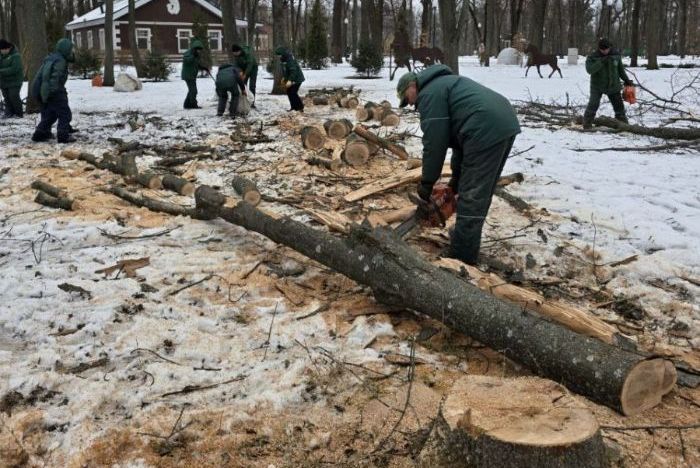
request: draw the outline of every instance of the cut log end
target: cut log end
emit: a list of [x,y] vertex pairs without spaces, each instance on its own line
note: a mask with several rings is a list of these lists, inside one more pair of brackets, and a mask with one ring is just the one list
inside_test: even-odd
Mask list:
[[361,122],[365,122],[371,119],[371,114],[369,110],[367,108],[363,107],[358,107],[356,111],[356,120],[357,120]]
[[255,183],[248,179],[240,176],[234,176],[232,179],[232,186],[236,192],[241,196],[243,200],[256,207],[261,201],[261,195]]
[[658,405],[664,395],[670,391],[675,385],[677,376],[675,368],[671,362],[664,359],[651,359],[640,362],[632,368],[625,380],[620,397],[623,414],[630,416],[639,414]]
[[553,381],[532,377],[508,379],[486,376],[469,376],[461,379],[454,385],[443,406],[441,413],[441,429],[433,432],[421,456],[423,462],[431,461],[436,465],[444,466],[447,461],[460,461],[455,458],[468,453],[468,460],[461,460],[460,466],[551,466],[564,467],[587,466],[597,467],[603,466],[604,450],[598,422],[592,412],[571,397],[566,389]]
[[329,105],[329,97],[326,95],[317,95],[312,98],[312,103],[317,106],[324,105]]
[[347,135],[351,133],[353,128],[352,123],[345,119],[339,120],[329,120],[324,123],[324,127],[328,136],[334,139],[339,140],[344,139]]
[[149,172],[145,173],[139,173],[136,177],[136,182],[140,185],[147,188],[156,190],[162,188],[162,177],[152,173]]
[[400,117],[396,114],[390,111],[385,111],[383,115],[381,120],[381,124],[384,126],[395,126],[399,125],[400,121]]
[[176,176],[170,175],[165,175],[162,179],[162,186],[166,189],[174,191],[183,196],[192,196],[194,193],[196,188],[195,185],[189,182],[185,179]]
[[308,126],[303,128],[302,127],[301,135],[302,143],[305,148],[314,150],[319,149],[323,147],[325,143],[325,137],[323,133],[319,129],[315,127]]

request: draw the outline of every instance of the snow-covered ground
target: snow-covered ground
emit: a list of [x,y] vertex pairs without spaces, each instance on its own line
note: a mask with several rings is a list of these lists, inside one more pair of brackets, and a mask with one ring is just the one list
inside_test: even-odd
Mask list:
[[[17,456],[12,434],[26,434],[26,449],[34,460],[46,459],[53,466],[97,463],[85,449],[132,419],[147,432],[168,432],[181,407],[222,415],[210,423],[233,433],[246,421],[332,396],[315,394],[308,384],[314,366],[306,359],[327,351],[356,364],[374,365],[386,351],[408,354],[408,342],[395,339],[397,332],[388,316],[359,317],[353,321],[329,320],[320,314],[297,320],[322,304],[313,300],[291,307],[267,275],[247,274],[262,260],[305,266],[303,259],[223,222],[198,223],[133,209],[103,193],[84,201],[79,221],[70,213],[38,208],[27,185],[36,178],[46,178],[77,193],[110,183],[111,177],[58,157],[61,148],[52,144],[32,145],[29,140],[36,116],[0,123],[0,168],[10,168],[0,179],[0,398],[12,394],[21,401],[1,407],[27,409],[18,417],[3,416],[3,427],[13,428],[0,442],[0,460]],[[551,237],[593,246],[601,264],[637,255],[637,259],[612,278],[609,288],[642,297],[658,323],[683,322],[693,348],[700,348],[700,286],[682,278],[700,278],[700,153],[680,150],[672,152],[574,151],[583,148],[633,147],[664,143],[651,138],[605,132],[584,133],[573,129],[552,129],[525,124],[513,151],[531,150],[509,159],[504,172],[523,172],[526,182],[508,190],[560,219],[548,232]],[[82,129],[80,145],[97,155],[111,147],[105,138],[111,136],[157,144],[184,140],[203,141],[227,140],[231,123],[215,116],[214,82],[208,78],[198,79],[201,110],[182,110],[186,86],[174,77],[169,83],[145,83],[142,92],[118,94],[107,88],[92,88],[87,80],[69,80],[68,87],[75,126]],[[526,79],[522,68],[496,66],[481,68],[474,56],[460,59],[460,73],[493,88],[512,100],[579,105],[587,103],[588,76],[583,66],[561,65],[564,78],[540,79],[533,68]],[[386,69],[379,80],[350,79],[353,69],[343,64],[321,71],[305,70],[304,89],[355,85],[366,100],[398,102]],[[672,86],[697,73],[697,69],[633,70],[640,82],[661,96],[670,96]],[[273,82],[262,73],[258,83],[257,110],[250,119],[271,119],[287,110],[286,98],[268,95]],[[657,278],[672,286],[681,285],[689,295],[683,307],[670,313],[663,302],[650,293],[646,278]],[[135,279],[95,273],[121,259],[150,257]],[[131,131],[124,118],[130,112],[159,120],[142,133]],[[443,370],[462,370],[460,359],[441,361],[431,351],[420,349],[421,358]],[[159,233],[166,228],[175,230],[152,239],[114,240],[101,232],[131,236]],[[197,173],[199,183],[225,186],[222,173]],[[220,385],[211,391],[166,395],[190,385]],[[658,114],[636,115],[632,108],[629,120],[650,124],[660,123]],[[58,289],[66,282],[91,292],[91,299]],[[108,360],[94,370],[76,371],[73,366],[103,358]],[[404,130],[420,132],[415,115],[406,115]],[[320,273],[308,264],[303,279],[310,285]],[[33,440],[31,425],[53,428]],[[415,138],[407,148],[419,158],[420,144]],[[199,286],[176,291],[209,275],[215,275]],[[338,291],[355,287],[335,277]],[[605,98],[599,114],[613,115]],[[141,454],[128,460],[143,459],[146,466],[154,461]],[[267,134],[281,138],[282,132],[272,127]],[[102,460],[121,461],[118,452]],[[274,157],[262,150],[251,157]],[[154,162],[152,157],[139,161],[141,167]],[[660,62],[675,63],[678,58],[662,58]],[[364,302],[355,308],[371,308]]]

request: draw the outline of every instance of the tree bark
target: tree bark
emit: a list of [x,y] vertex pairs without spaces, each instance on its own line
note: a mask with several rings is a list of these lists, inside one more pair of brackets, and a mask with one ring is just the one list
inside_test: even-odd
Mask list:
[[343,0],[333,0],[332,20],[331,43],[331,57],[334,64],[342,63],[342,39],[343,17],[342,10],[343,12]]
[[[272,32],[272,46],[273,50],[279,47],[288,47],[286,36],[286,17],[285,13],[284,0],[272,0],[272,19],[273,23]],[[272,57],[273,63],[273,81],[272,94],[277,95],[286,94],[286,90],[282,83],[282,69],[280,60],[278,55],[274,54]]]
[[523,5],[524,0],[510,0],[510,14],[511,22],[510,20],[511,32],[511,46],[514,46],[514,41],[519,29],[520,21],[522,15],[522,11]]
[[678,4],[679,6],[679,19],[678,52],[682,60],[686,55],[687,40],[688,18],[688,0],[679,0]]
[[357,53],[358,41],[358,21],[359,11],[358,7],[357,0],[353,0],[352,14],[351,31],[352,51],[353,57]]
[[129,35],[130,45],[133,63],[136,70],[137,76],[142,77],[143,75],[143,65],[138,47],[136,35],[135,10],[135,0],[129,0],[128,3]]
[[545,20],[547,16],[547,0],[534,0],[532,10],[531,25],[529,42],[538,48],[543,53],[543,45],[545,33],[544,29],[545,25]]
[[422,5],[421,22],[421,31],[419,41],[419,47],[429,47],[430,45],[429,41],[430,37],[431,23],[431,19],[433,3],[432,0],[420,0]]
[[[22,0],[16,4],[16,8],[13,12],[13,16],[16,18],[23,54],[23,61],[25,69],[25,74],[29,82],[29,88],[31,91],[31,84],[45,57],[48,49],[46,34],[44,0]],[[26,110],[27,113],[37,113],[40,109],[40,104],[33,96],[31,92],[28,95]]]
[[221,5],[223,29],[223,47],[230,61],[234,59],[231,48],[234,43],[238,42],[238,38],[234,6],[234,0],[221,0]]
[[77,206],[73,200],[69,198],[65,197],[56,197],[49,194],[43,191],[39,190],[36,196],[34,201],[37,203],[48,207],[70,211],[74,210]]
[[370,131],[365,127],[359,124],[354,127],[354,133],[380,147],[389,151],[401,159],[404,160],[408,159],[408,154],[403,147],[378,136]]
[[647,19],[646,35],[647,55],[647,64],[646,68],[649,70],[655,70],[659,69],[658,60],[658,55],[662,40],[661,34],[663,19],[665,8],[665,0],[654,0],[649,2]]
[[261,200],[261,195],[256,185],[250,180],[241,176],[234,175],[231,182],[232,186],[237,194],[242,197],[242,199],[253,206],[257,206]]
[[634,3],[632,13],[632,21],[631,44],[631,58],[630,67],[638,67],[639,45],[640,39],[639,35],[641,0],[634,0]]
[[162,184],[163,188],[174,191],[183,196],[189,196],[193,195],[196,187],[185,179],[172,175],[167,175],[163,176],[162,180]]
[[[675,369],[671,363],[662,359],[647,359],[643,356],[611,346],[596,339],[585,337],[517,306],[503,302],[467,283],[450,272],[438,268],[425,261],[391,231],[351,225],[347,238],[338,238],[286,217],[276,219],[243,202],[231,207],[223,207],[224,197],[196,197],[197,207],[193,210],[136,196],[115,186],[112,193],[140,206],[153,207],[155,202],[166,211],[206,219],[221,218],[231,223],[259,233],[280,244],[286,245],[361,284],[369,286],[377,300],[388,305],[401,306],[428,315],[455,330],[466,334],[532,370],[539,375],[556,380],[571,390],[628,415],[638,414],[659,404],[663,395],[675,385]],[[199,187],[196,194],[208,191],[217,192],[209,187]]]
[[664,139],[695,140],[700,140],[700,128],[657,127],[647,127],[639,125],[632,125],[624,123],[612,118],[603,116],[594,119],[594,124],[611,128],[618,130],[640,135],[651,136]]
[[105,0],[105,44],[104,65],[103,86],[114,86],[114,39],[113,4],[113,0]]

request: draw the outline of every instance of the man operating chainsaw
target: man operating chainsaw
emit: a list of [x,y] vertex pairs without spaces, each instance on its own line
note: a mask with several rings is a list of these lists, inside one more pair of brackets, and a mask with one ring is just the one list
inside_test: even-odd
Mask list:
[[[402,76],[397,85],[398,96],[403,107],[409,104],[415,105],[420,114],[423,148],[422,178],[418,187],[417,216],[434,225],[436,218],[444,222],[445,215],[449,215],[450,197],[457,195],[456,222],[448,255],[470,264],[476,264],[480,247],[481,233],[496,185],[520,128],[514,109],[506,98],[486,87],[468,78],[453,74],[450,68],[444,65],[435,65],[419,73],[408,73]],[[452,148],[451,167],[453,173],[447,188],[436,184],[440,177],[448,148]]]

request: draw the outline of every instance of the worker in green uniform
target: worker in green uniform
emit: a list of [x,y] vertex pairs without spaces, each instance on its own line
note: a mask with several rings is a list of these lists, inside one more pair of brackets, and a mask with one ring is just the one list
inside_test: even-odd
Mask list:
[[602,95],[607,95],[613,107],[616,119],[624,123],[628,123],[621,93],[623,83],[628,86],[633,86],[632,82],[627,75],[618,50],[613,48],[609,40],[604,38],[598,42],[598,49],[588,56],[586,62],[586,71],[591,75],[590,82],[590,95],[588,104],[584,114],[583,125],[584,129],[590,129],[600,104]]
[[275,50],[275,54],[280,55],[280,59],[282,64],[283,74],[283,83],[286,89],[291,108],[290,111],[296,111],[303,112],[304,108],[304,104],[298,94],[299,89],[305,78],[301,68],[291,52],[287,49],[283,47],[279,47]]
[[181,78],[187,83],[188,92],[184,104],[184,109],[199,109],[197,101],[197,76],[200,70],[210,71],[204,64],[202,52],[204,48],[202,41],[198,39],[194,38],[189,49],[183,55],[183,62],[181,74]]
[[420,114],[423,150],[422,175],[418,190],[418,213],[428,217],[431,207],[430,199],[434,185],[440,178],[448,148],[452,148],[451,166],[452,174],[449,185],[458,196],[455,228],[451,235],[451,242],[447,255],[471,264],[477,263],[483,225],[488,212],[496,185],[520,128],[514,109],[506,98],[492,90],[468,78],[453,74],[450,68],[444,65],[434,65],[419,73],[408,73],[402,76],[397,85],[397,93],[403,107],[409,104],[414,105]]
[[235,59],[235,64],[241,71],[241,77],[248,89],[253,96],[253,103],[251,104],[251,108],[255,108],[256,85],[258,70],[258,63],[251,47],[249,46],[234,44],[232,47],[232,52]]
[[16,47],[11,43],[4,39],[0,39],[0,88],[5,104],[5,110],[3,118],[11,118],[15,117],[20,118],[23,116],[23,108],[20,93],[24,78],[24,74],[21,56]]

